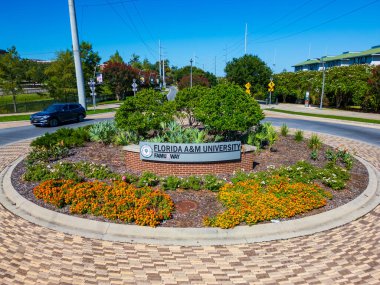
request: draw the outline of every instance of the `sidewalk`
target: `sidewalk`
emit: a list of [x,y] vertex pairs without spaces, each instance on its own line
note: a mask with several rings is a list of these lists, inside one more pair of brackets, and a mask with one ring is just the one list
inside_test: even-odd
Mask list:
[[319,109],[321,108],[313,106],[311,107],[306,107],[301,104],[293,104],[281,103],[277,105],[271,104],[273,105],[261,105],[261,108],[265,110],[271,109],[275,109],[288,111],[308,113],[310,114],[329,115],[341,116],[358,118],[369,119],[380,120],[380,114],[371,113],[367,113],[348,111],[335,109],[325,108]]

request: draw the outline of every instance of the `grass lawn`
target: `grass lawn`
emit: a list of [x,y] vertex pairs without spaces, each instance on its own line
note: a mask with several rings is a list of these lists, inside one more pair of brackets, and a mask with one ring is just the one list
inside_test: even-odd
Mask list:
[[283,113],[298,115],[313,117],[325,118],[341,120],[349,121],[362,122],[369,123],[380,124],[380,120],[370,119],[361,118],[351,117],[341,116],[322,114],[315,114],[300,112],[290,111],[286,110],[274,109],[267,109],[268,111],[272,111],[276,112]]
[[[6,116],[0,116],[0,122],[5,122],[18,121],[22,121],[29,120],[30,116],[30,115],[8,115]],[[87,115],[91,115],[103,113],[113,112],[117,109],[100,109],[96,110],[89,110],[87,111]]]
[[[16,97],[16,101],[17,103],[21,103],[37,101],[54,100],[48,96],[50,95],[44,94],[45,95],[31,94],[17,94]],[[1,95],[0,98],[0,103],[3,104],[13,104],[13,102],[12,95]]]

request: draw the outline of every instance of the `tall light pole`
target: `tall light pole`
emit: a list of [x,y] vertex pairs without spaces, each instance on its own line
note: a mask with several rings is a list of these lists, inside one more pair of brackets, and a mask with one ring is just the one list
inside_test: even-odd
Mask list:
[[70,19],[71,30],[74,60],[76,73],[76,77],[78,94],[78,100],[81,105],[86,109],[85,88],[82,68],[80,56],[80,52],[79,45],[77,25],[74,0],[68,0]]
[[193,83],[192,80],[193,82],[192,78],[193,80],[192,75],[192,69],[193,59],[190,59],[191,66],[190,73],[190,88],[192,88],[192,85]]
[[322,109],[323,105],[324,90],[325,88],[325,66],[324,62],[323,57],[321,58],[323,73],[322,86],[322,90],[320,104],[320,109]]

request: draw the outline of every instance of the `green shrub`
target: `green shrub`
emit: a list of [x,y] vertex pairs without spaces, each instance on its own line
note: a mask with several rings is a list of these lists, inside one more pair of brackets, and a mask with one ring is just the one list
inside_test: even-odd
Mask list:
[[321,149],[322,145],[322,141],[321,140],[317,134],[312,134],[310,140],[309,138],[308,146],[311,150],[316,151],[320,149]]
[[304,137],[304,132],[301,130],[296,130],[295,135],[294,137],[295,141],[299,142],[303,141]]
[[91,141],[98,142],[105,144],[110,144],[113,140],[118,131],[114,122],[110,121],[102,121],[91,126],[89,130],[89,136],[91,140]]
[[181,180],[181,182],[180,187],[184,189],[199,190],[202,188],[202,179],[196,176],[190,176]]
[[31,152],[28,155],[25,160],[27,165],[32,165],[36,163],[43,162],[49,162],[58,160],[69,156],[70,152],[69,148],[59,145],[55,145],[48,148],[42,147],[33,147]]
[[197,107],[202,97],[208,92],[209,92],[209,88],[198,86],[193,86],[195,87],[182,89],[177,93],[174,101],[176,110],[179,112],[180,117],[185,117],[191,127],[193,125],[197,122],[194,116],[194,111]]
[[203,185],[206,190],[209,190],[214,192],[219,191],[219,190],[225,183],[224,181],[217,178],[216,176],[212,175],[205,175],[203,179]]
[[181,183],[181,179],[175,176],[168,176],[162,180],[162,184],[161,184],[163,189],[166,190],[175,190],[180,187]]
[[140,177],[140,178],[137,183],[138,188],[139,187],[150,186],[154,186],[158,185],[159,181],[159,177],[155,174],[151,172],[144,172]]
[[254,126],[258,125],[260,121],[265,117],[259,105],[253,96],[249,95],[238,85],[227,83],[220,84],[212,88],[202,96],[198,105],[194,112],[197,121],[202,122],[210,131],[221,134],[232,135],[237,133],[235,132],[245,132]]
[[89,136],[87,128],[79,128],[75,129],[69,128],[62,128],[51,134],[47,133],[42,136],[35,139],[31,144],[32,147],[40,147],[49,148],[58,144],[64,147],[71,148],[81,146],[83,146],[85,142],[89,140]]
[[124,103],[116,112],[115,119],[118,128],[124,131],[132,131],[139,136],[144,136],[149,131],[158,129],[161,122],[168,122],[173,120],[174,109],[173,102],[167,101],[166,95],[162,94],[151,89],[144,89],[137,93],[136,96],[127,97]]
[[287,125],[285,124],[284,123],[281,127],[281,130],[280,131],[282,136],[287,136],[289,132],[289,129]]

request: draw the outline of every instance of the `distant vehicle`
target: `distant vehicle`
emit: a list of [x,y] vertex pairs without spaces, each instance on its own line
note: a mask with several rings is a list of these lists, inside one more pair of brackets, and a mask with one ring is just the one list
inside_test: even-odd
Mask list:
[[30,120],[31,124],[38,126],[46,126],[55,127],[62,123],[73,121],[79,122],[83,121],[86,116],[86,112],[84,108],[80,104],[76,103],[59,103],[57,104],[53,104],[48,107],[42,111],[31,115]]

